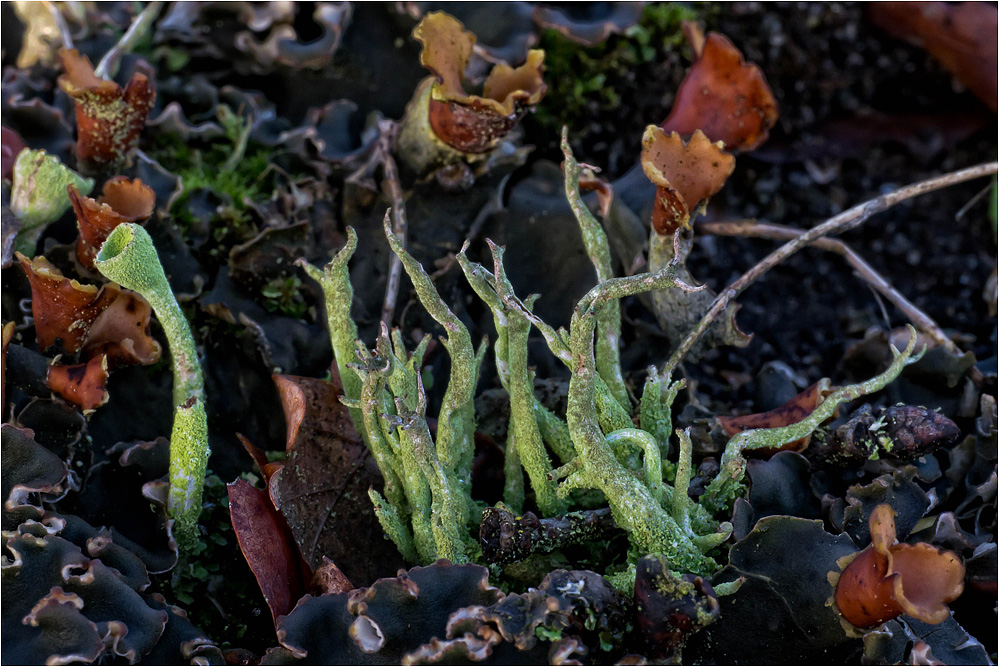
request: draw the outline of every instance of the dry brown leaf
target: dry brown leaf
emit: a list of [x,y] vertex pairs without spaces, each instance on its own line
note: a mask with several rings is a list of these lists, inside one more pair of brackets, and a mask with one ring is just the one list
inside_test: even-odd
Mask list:
[[[832,390],[826,378],[810,386],[785,403],[767,412],[738,416],[721,416],[715,418],[729,437],[746,430],[782,427],[797,423],[809,416]],[[746,453],[762,457],[768,457],[783,450],[803,451],[809,444],[811,437],[810,435],[777,448],[767,448],[752,450]]]
[[242,479],[228,485],[229,508],[232,524],[241,550],[262,591],[276,625],[278,618],[291,612],[298,600],[306,593],[311,580],[312,573],[302,561],[284,518],[273,506],[265,493]]
[[324,556],[334,562],[352,582],[365,586],[376,578],[395,571],[404,564],[393,544],[385,538],[367,493],[369,486],[381,490],[383,482],[377,467],[352,423],[348,409],[339,402],[339,392],[330,382],[302,377],[278,375],[273,377],[280,395],[287,423],[286,464],[271,477],[269,487],[273,502],[286,518],[304,559],[314,568],[321,566]]
[[697,25],[688,22],[683,26],[697,58],[678,89],[673,108],[661,127],[668,132],[675,131],[686,136],[700,129],[713,141],[721,141],[727,151],[736,152],[753,150],[764,142],[778,117],[777,104],[762,72],[758,66],[744,61],[741,53],[724,35],[712,32],[705,37]]

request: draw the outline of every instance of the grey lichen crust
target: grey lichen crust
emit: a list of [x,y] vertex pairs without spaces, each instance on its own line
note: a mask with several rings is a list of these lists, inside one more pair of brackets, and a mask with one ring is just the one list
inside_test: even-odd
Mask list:
[[172,359],[174,380],[173,386],[174,420],[171,432],[168,512],[175,521],[174,533],[181,550],[190,550],[196,545],[198,538],[198,520],[202,505],[202,493],[209,452],[202,373],[190,327],[173,294],[150,236],[140,225],[124,223],[117,226],[103,245],[95,261],[96,267],[104,276],[126,288],[136,291],[146,299],[154,310],[167,338]]
[[[497,335],[492,351],[499,381],[510,397],[510,420],[506,445],[504,507],[515,524],[524,508],[526,476],[544,521],[555,520],[574,509],[574,490],[585,489],[605,499],[614,523],[627,532],[632,545],[630,565],[612,579],[624,590],[633,586],[636,560],[647,553],[665,558],[673,572],[711,575],[719,566],[709,554],[731,535],[732,525],[714,518],[743,490],[744,450],[792,441],[811,433],[841,403],[884,387],[912,360],[912,343],[883,375],[833,393],[811,416],[792,426],[739,433],[727,446],[720,473],[698,503],[687,494],[692,472],[692,447],[688,433],[677,431],[678,452],[671,460],[672,404],[684,382],[660,377],[651,366],[640,400],[634,405],[622,378],[619,356],[621,321],[619,299],[654,290],[696,290],[677,278],[677,260],[652,272],[623,278],[612,277],[608,242],[603,228],[578,195],[580,168],[564,140],[566,192],[600,282],[578,302],[568,331],[551,327],[531,311],[537,295],[518,298],[503,268],[504,249],[490,242],[492,270],[470,260],[464,247],[456,257],[470,285],[492,312]],[[481,508],[469,495],[475,419],[472,399],[487,345],[474,349],[468,331],[440,297],[428,275],[393,234],[386,215],[385,232],[425,308],[447,333],[443,341],[451,359],[451,371],[434,438],[427,425],[426,398],[419,372],[429,337],[409,354],[400,333],[383,327],[373,350],[357,339],[357,329],[349,315],[352,292],[346,265],[357,246],[355,233],[348,229],[348,243],[323,271],[306,265],[307,272],[323,286],[333,349],[350,411],[385,478],[384,495],[370,492],[377,515],[386,533],[410,562],[430,563],[439,557],[465,563],[480,553],[471,535],[478,532]],[[572,371],[565,419],[541,405],[534,395],[526,344],[532,327],[540,332],[552,354]],[[524,549],[548,547],[525,544]]]

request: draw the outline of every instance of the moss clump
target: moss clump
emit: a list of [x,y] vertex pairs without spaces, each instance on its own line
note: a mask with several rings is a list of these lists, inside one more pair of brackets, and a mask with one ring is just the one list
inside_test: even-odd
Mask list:
[[276,312],[290,317],[303,318],[309,307],[302,290],[303,284],[297,276],[279,276],[266,283],[261,289],[261,294],[264,298],[264,305],[269,312]]
[[608,112],[628,101],[643,84],[643,70],[649,66],[661,67],[670,60],[668,56],[685,47],[686,41],[681,27],[684,20],[697,20],[698,14],[689,7],[675,3],[654,3],[646,7],[639,22],[620,35],[614,35],[601,44],[589,48],[573,42],[555,30],[547,30],[542,34],[540,46],[547,54],[545,78],[548,88],[546,97],[538,106],[534,121],[541,125],[542,136],[556,136],[563,124],[579,129],[575,140],[585,144],[583,133],[594,117],[608,117]]
[[267,201],[277,186],[276,171],[268,169],[275,159],[274,150],[250,140],[250,122],[223,105],[218,109],[218,121],[225,135],[201,148],[177,142],[176,137],[162,136],[158,147],[153,150],[153,155],[162,165],[180,178],[184,192],[172,203],[170,213],[185,232],[206,222],[194,217],[189,208],[191,193],[204,189],[230,202],[208,221],[211,237],[209,253],[214,255],[252,237],[259,231],[246,213],[249,203]]
[[[261,231],[250,210],[253,205],[268,202],[285,183],[297,180],[302,176],[286,163],[274,168],[280,154],[272,148],[256,143],[250,137],[252,119],[247,119],[223,105],[218,108],[218,121],[224,132],[223,136],[201,147],[184,144],[169,136],[157,137],[158,145],[152,151],[153,156],[165,167],[177,175],[183,187],[182,193],[171,203],[170,214],[203,259],[211,263],[224,262],[233,247],[252,239]],[[298,277],[283,273],[259,285],[261,303],[270,311],[298,318],[306,313],[308,306],[301,290],[301,282]],[[191,198],[199,191],[210,192],[223,202],[205,220],[196,216]]]

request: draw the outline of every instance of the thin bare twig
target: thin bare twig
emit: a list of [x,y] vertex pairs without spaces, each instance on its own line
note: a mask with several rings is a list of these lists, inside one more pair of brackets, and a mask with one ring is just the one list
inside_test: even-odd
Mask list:
[[960,221],[967,213],[971,209],[989,193],[992,188],[992,184],[988,184],[977,193],[963,206],[954,214],[955,221]]
[[720,292],[707,312],[673,353],[661,372],[662,377],[670,377],[679,363],[711,325],[720,313],[742,292],[762,275],[804,247],[827,235],[843,233],[864,223],[871,217],[904,200],[939,189],[977,178],[997,173],[999,169],[999,163],[993,162],[978,165],[913,184],[878,197],[847,210],[798,236],[774,251]]
[[69,50],[75,48],[69,27],[59,7],[53,2],[49,0],[44,0],[44,4],[51,14],[56,25],[59,31],[63,48]]
[[[380,155],[383,174],[382,186],[391,203],[391,212],[393,223],[393,232],[405,248],[407,244],[408,224],[406,214],[404,196],[396,163],[392,155],[392,149],[397,129],[395,123],[389,120],[381,120],[379,124],[380,134],[379,141],[381,145],[376,148],[376,154]],[[392,252],[390,259],[389,271],[382,311],[381,320],[387,327],[391,327],[401,280],[402,266],[400,259]]]
[[116,45],[109,50],[100,61],[94,71],[95,75],[100,78],[111,78],[116,74],[122,55],[131,51],[139,40],[145,35],[165,3],[160,0],[153,0],[136,17],[129,28],[122,36]]
[[[922,311],[893,287],[889,281],[882,276],[848,245],[839,239],[821,238],[810,244],[814,247],[833,252],[842,256],[854,270],[856,274],[903,313],[917,328],[925,333],[937,344],[953,352],[958,352],[957,347],[932,318]],[[804,234],[805,230],[774,224],[742,221],[740,222],[717,222],[701,223],[696,226],[697,232],[720,236],[736,236],[760,238],[775,240],[793,240]]]

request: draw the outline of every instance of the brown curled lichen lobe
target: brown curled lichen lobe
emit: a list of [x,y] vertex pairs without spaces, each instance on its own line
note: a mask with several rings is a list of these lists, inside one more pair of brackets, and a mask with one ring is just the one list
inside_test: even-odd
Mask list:
[[540,50],[529,50],[525,64],[515,68],[502,62],[494,67],[484,83],[481,96],[467,93],[463,82],[465,69],[472,55],[476,37],[456,19],[442,12],[432,12],[427,15],[414,30],[414,36],[423,46],[420,58],[421,64],[431,71],[436,79],[429,100],[429,122],[435,134],[445,143],[459,151],[472,154],[490,151],[507,134],[527,108],[538,103],[544,95],[546,87],[542,77],[544,52]]

